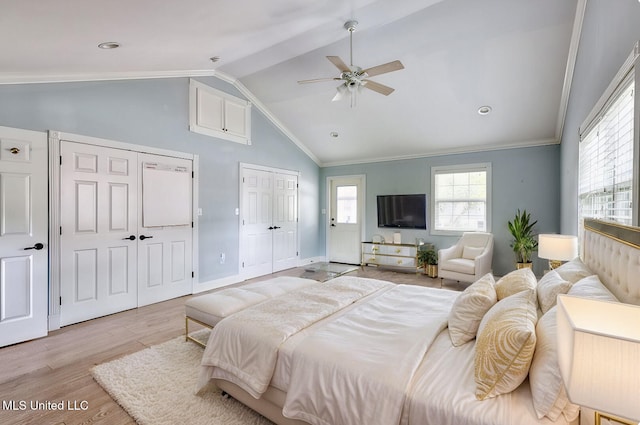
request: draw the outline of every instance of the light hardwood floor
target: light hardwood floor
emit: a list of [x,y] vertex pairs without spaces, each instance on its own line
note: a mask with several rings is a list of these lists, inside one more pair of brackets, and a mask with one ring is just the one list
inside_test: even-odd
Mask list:
[[[0,424],[29,424],[48,425],[105,424],[114,425],[135,423],[128,415],[92,378],[90,369],[94,366],[166,341],[184,334],[184,302],[192,296],[187,296],[68,326],[52,332],[47,337],[0,349]],[[369,267],[360,268],[349,274],[401,283],[440,287],[440,279],[432,279],[420,274],[396,272]],[[279,275],[301,276],[304,271],[302,267],[258,278],[251,281],[264,280]],[[48,409],[31,409],[31,402],[50,403]],[[446,282],[445,288],[462,289],[456,282]],[[62,403],[65,410],[53,410],[51,403]]]

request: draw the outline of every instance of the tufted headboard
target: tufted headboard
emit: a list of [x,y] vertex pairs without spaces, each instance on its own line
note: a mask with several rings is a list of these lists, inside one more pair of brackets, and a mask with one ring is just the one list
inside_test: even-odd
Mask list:
[[640,305],[640,228],[592,219],[585,219],[585,232],[583,240],[584,250],[583,261],[591,270],[597,274],[602,282],[620,301],[631,304]]

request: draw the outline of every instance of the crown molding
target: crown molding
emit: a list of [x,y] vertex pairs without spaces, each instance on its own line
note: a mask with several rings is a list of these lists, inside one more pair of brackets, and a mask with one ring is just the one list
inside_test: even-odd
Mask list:
[[216,71],[209,69],[205,70],[187,70],[165,71],[127,72],[84,73],[72,74],[37,74],[33,75],[0,73],[0,85],[33,84],[75,82],[100,81],[147,79],[178,78],[181,77],[196,77],[213,76]]
[[361,160],[350,160],[330,162],[324,162],[319,165],[322,167],[328,167],[363,164],[384,162],[424,158],[451,155],[470,154],[483,152],[534,147],[552,145],[556,145],[560,143],[557,139],[541,139],[516,143],[505,145],[497,145],[489,146],[483,145],[476,148],[468,147],[456,149],[445,149],[436,151],[429,153],[424,153],[411,155],[371,158],[365,158]]
[[555,135],[557,140],[561,140],[565,122],[574,72],[576,63],[580,40],[586,8],[587,0],[578,0],[576,8],[576,14],[574,20],[572,35],[570,43],[561,97],[558,114],[556,131]]

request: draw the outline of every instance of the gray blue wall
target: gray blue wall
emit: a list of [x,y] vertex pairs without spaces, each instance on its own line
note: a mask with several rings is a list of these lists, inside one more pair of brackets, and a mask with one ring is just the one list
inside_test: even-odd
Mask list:
[[636,0],[589,0],[587,4],[566,117],[561,146],[561,233],[577,234],[577,200],[579,127],[612,80],[630,53],[636,41],[640,40],[640,3]]
[[[326,177],[362,174],[366,175],[366,227],[365,240],[370,240],[373,234],[392,234],[389,230],[377,228],[376,196],[387,194],[431,193],[431,166],[437,166],[490,162],[492,166],[492,211],[491,230],[495,238],[493,269],[497,275],[503,275],[515,269],[515,257],[510,246],[511,237],[506,224],[512,219],[518,209],[526,209],[538,223],[535,229],[536,233],[559,233],[559,155],[560,147],[555,145],[528,148],[499,150],[477,153],[449,155],[406,160],[321,168],[321,205],[326,205]],[[447,247],[455,243],[458,237],[430,235],[429,231],[402,230],[402,239],[412,244],[417,236],[435,244],[437,248]],[[534,257],[534,270],[538,276],[542,274],[547,262]],[[323,233],[326,225],[326,216],[321,224]]]
[[[239,163],[244,162],[285,169],[300,171],[300,214],[299,231],[302,236],[300,257],[304,259],[324,255],[324,239],[320,237],[318,193],[319,167],[283,134],[256,108],[252,108],[252,146],[247,146],[190,132],[188,128],[189,82],[186,78],[45,84],[11,85],[0,86],[0,125],[40,131],[55,130],[123,142],[198,154],[200,161],[200,205],[204,213],[199,222],[200,283],[238,274],[239,226],[235,210],[239,205]],[[243,97],[234,87],[214,77],[204,77],[197,80],[239,97]],[[219,264],[218,257],[223,251],[226,255],[225,265]]]

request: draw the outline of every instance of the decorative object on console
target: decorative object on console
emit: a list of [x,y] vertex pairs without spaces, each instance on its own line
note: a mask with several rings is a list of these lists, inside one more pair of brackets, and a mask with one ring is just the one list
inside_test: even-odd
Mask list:
[[540,258],[549,260],[549,268],[552,270],[560,266],[563,261],[570,261],[578,256],[578,242],[577,237],[572,235],[550,234],[540,234],[538,237],[538,257]]
[[[558,361],[560,370],[569,399],[576,404],[597,410],[595,417],[595,425],[600,425],[602,417],[624,424],[635,425],[640,421],[640,404],[637,399],[640,392],[640,339],[640,306],[575,297],[568,295],[559,295],[557,316],[558,336]],[[612,416],[599,412],[610,412],[621,417]]]
[[512,247],[516,256],[516,268],[532,267],[531,256],[532,252],[536,250],[538,243],[533,233],[533,226],[538,222],[536,221],[531,222],[531,215],[525,210],[521,211],[518,209],[513,221],[508,221],[508,227],[514,239],[511,244]]

